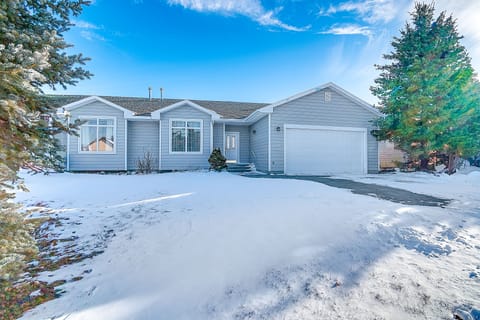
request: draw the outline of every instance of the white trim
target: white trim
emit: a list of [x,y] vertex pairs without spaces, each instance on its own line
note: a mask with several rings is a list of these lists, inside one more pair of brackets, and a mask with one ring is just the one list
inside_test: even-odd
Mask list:
[[135,118],[124,118],[127,120],[131,122],[137,122],[135,121],[146,122],[154,122],[159,120],[149,117],[135,116]]
[[212,120],[210,122],[210,155],[213,151],[213,138],[214,138],[213,136],[214,124]]
[[268,172],[271,172],[271,113],[268,113]]
[[[236,159],[237,163],[241,163],[240,155],[241,157],[240,148],[240,132],[238,131],[227,131],[229,132],[225,132],[225,136],[224,140],[226,140],[226,136],[230,134],[232,135],[236,135],[238,138],[236,143],[237,145],[236,152],[237,154]],[[226,148],[225,150],[225,158],[226,156]],[[227,161],[229,160],[228,158]]]
[[224,124],[235,125],[245,125],[245,118],[243,119],[227,119],[221,118],[223,119],[219,119],[215,120],[215,122]]
[[125,134],[124,135],[124,141],[125,145],[124,149],[125,153],[124,151],[125,170],[126,172],[128,169],[128,161],[127,157],[128,149],[128,121],[126,118],[124,121],[125,128],[124,129]]
[[67,111],[71,111],[78,108],[96,101],[101,102],[107,105],[117,109],[123,112],[125,118],[132,117],[134,116],[134,113],[131,111],[118,105],[100,97],[96,96],[90,96],[85,98],[71,103],[61,107],[57,109],[57,114],[62,114],[65,110]]
[[287,145],[286,141],[287,137],[287,131],[288,125],[284,123],[283,128],[283,147],[284,151],[283,158],[283,172],[286,176],[287,173],[286,170],[286,166],[287,160],[286,162],[287,156],[286,158],[287,152]]
[[287,145],[286,143],[287,129],[299,129],[314,130],[337,131],[343,131],[362,132],[364,137],[363,142],[363,174],[368,174],[368,140],[367,142],[368,137],[367,132],[368,134],[368,128],[352,127],[325,126],[304,125],[284,124],[284,169],[283,167],[284,174],[288,174],[286,169],[287,165],[286,157],[287,153]]
[[225,155],[226,147],[226,140],[225,136],[226,132],[226,125],[227,124],[223,123],[223,148],[222,152],[224,156]]
[[114,143],[114,151],[112,152],[94,151],[82,151],[81,148],[81,128],[83,125],[80,126],[80,134],[78,138],[78,154],[100,155],[116,155],[117,153],[117,149],[118,145],[117,140],[117,118],[113,116],[83,116],[83,115],[78,117],[79,120],[97,119],[97,139],[98,137],[98,119],[113,119],[114,121],[113,127]]
[[[380,141],[379,141],[375,139],[377,143],[377,173],[380,172],[380,161],[381,163],[380,156]],[[367,167],[367,171],[368,173],[368,169]]]
[[330,126],[326,126],[306,125],[286,124],[284,125],[286,129],[310,129],[321,130],[342,131],[354,131],[367,132],[367,128],[355,127],[348,127]]
[[383,114],[368,103],[352,94],[344,89],[337,85],[332,82],[327,83],[322,85],[299,93],[292,96],[269,105],[265,107],[259,109],[253,112],[267,112],[271,113],[275,107],[277,107],[292,101],[303,97],[327,88],[330,88],[354,102],[377,116],[382,116]]
[[[267,111],[260,111],[260,109],[253,112],[245,118],[240,120],[242,123],[251,125],[252,124],[260,120],[264,117],[268,115],[269,113],[273,112],[273,110],[271,111],[265,112]],[[229,121],[227,118],[225,121]]]
[[213,111],[203,107],[189,100],[184,100],[173,104],[169,106],[155,111],[151,113],[152,117],[154,118],[158,116],[162,113],[164,113],[172,110],[176,108],[181,107],[185,105],[189,106],[205,113],[211,115],[213,120],[219,120],[221,116],[217,113]]
[[[66,158],[66,170],[69,171],[70,171],[70,135],[71,134],[67,133],[67,148],[66,153],[67,151]],[[71,126],[70,125],[70,117],[67,117],[67,127]]]
[[159,161],[158,165],[159,167],[159,171],[161,170],[162,166],[162,160],[161,162],[162,154],[162,122],[160,118],[159,123],[159,156],[158,161]]
[[[183,154],[181,155],[203,154],[203,142],[204,136],[203,127],[203,120],[201,119],[192,119],[174,118],[170,118],[169,121],[169,154]],[[200,134],[201,132],[200,141],[200,150],[199,152],[177,151],[172,151],[172,122],[174,121],[195,122],[200,122]],[[188,136],[188,132],[185,132],[186,137]],[[185,150],[187,150],[187,145],[185,145]]]

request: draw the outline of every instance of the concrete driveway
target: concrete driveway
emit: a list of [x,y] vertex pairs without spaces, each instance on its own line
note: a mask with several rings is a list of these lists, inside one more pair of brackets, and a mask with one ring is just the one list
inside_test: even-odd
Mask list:
[[370,184],[353,181],[354,180],[332,178],[327,176],[298,176],[276,175],[248,175],[248,177],[257,178],[280,179],[292,179],[310,181],[321,183],[330,186],[350,190],[352,193],[357,194],[370,196],[385,200],[408,205],[430,206],[437,207],[445,207],[452,201],[449,199],[439,198],[423,194],[419,194],[402,189],[374,184]]

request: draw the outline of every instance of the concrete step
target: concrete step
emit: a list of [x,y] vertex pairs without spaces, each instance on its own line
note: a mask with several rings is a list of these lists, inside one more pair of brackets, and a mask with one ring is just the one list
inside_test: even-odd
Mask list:
[[252,165],[249,163],[227,163],[227,166],[232,167],[249,167]]
[[228,164],[227,165],[227,170],[228,172],[237,173],[243,173],[252,172],[252,165],[248,163],[230,163]]

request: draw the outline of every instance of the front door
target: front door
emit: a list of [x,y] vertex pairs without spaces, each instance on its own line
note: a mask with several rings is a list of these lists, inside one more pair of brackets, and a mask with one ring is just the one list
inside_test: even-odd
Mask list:
[[239,140],[240,136],[239,132],[226,132],[225,139],[225,156],[228,162],[238,163],[240,159],[239,158]]

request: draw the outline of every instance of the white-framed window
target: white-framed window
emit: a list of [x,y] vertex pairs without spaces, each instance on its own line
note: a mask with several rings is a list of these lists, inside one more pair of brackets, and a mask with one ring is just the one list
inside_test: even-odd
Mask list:
[[89,117],[80,117],[80,120],[85,121],[80,127],[79,148],[79,153],[89,153],[110,154],[114,154],[116,151],[116,117]]
[[196,119],[170,119],[170,153],[195,153],[199,154],[203,153],[203,121]]

